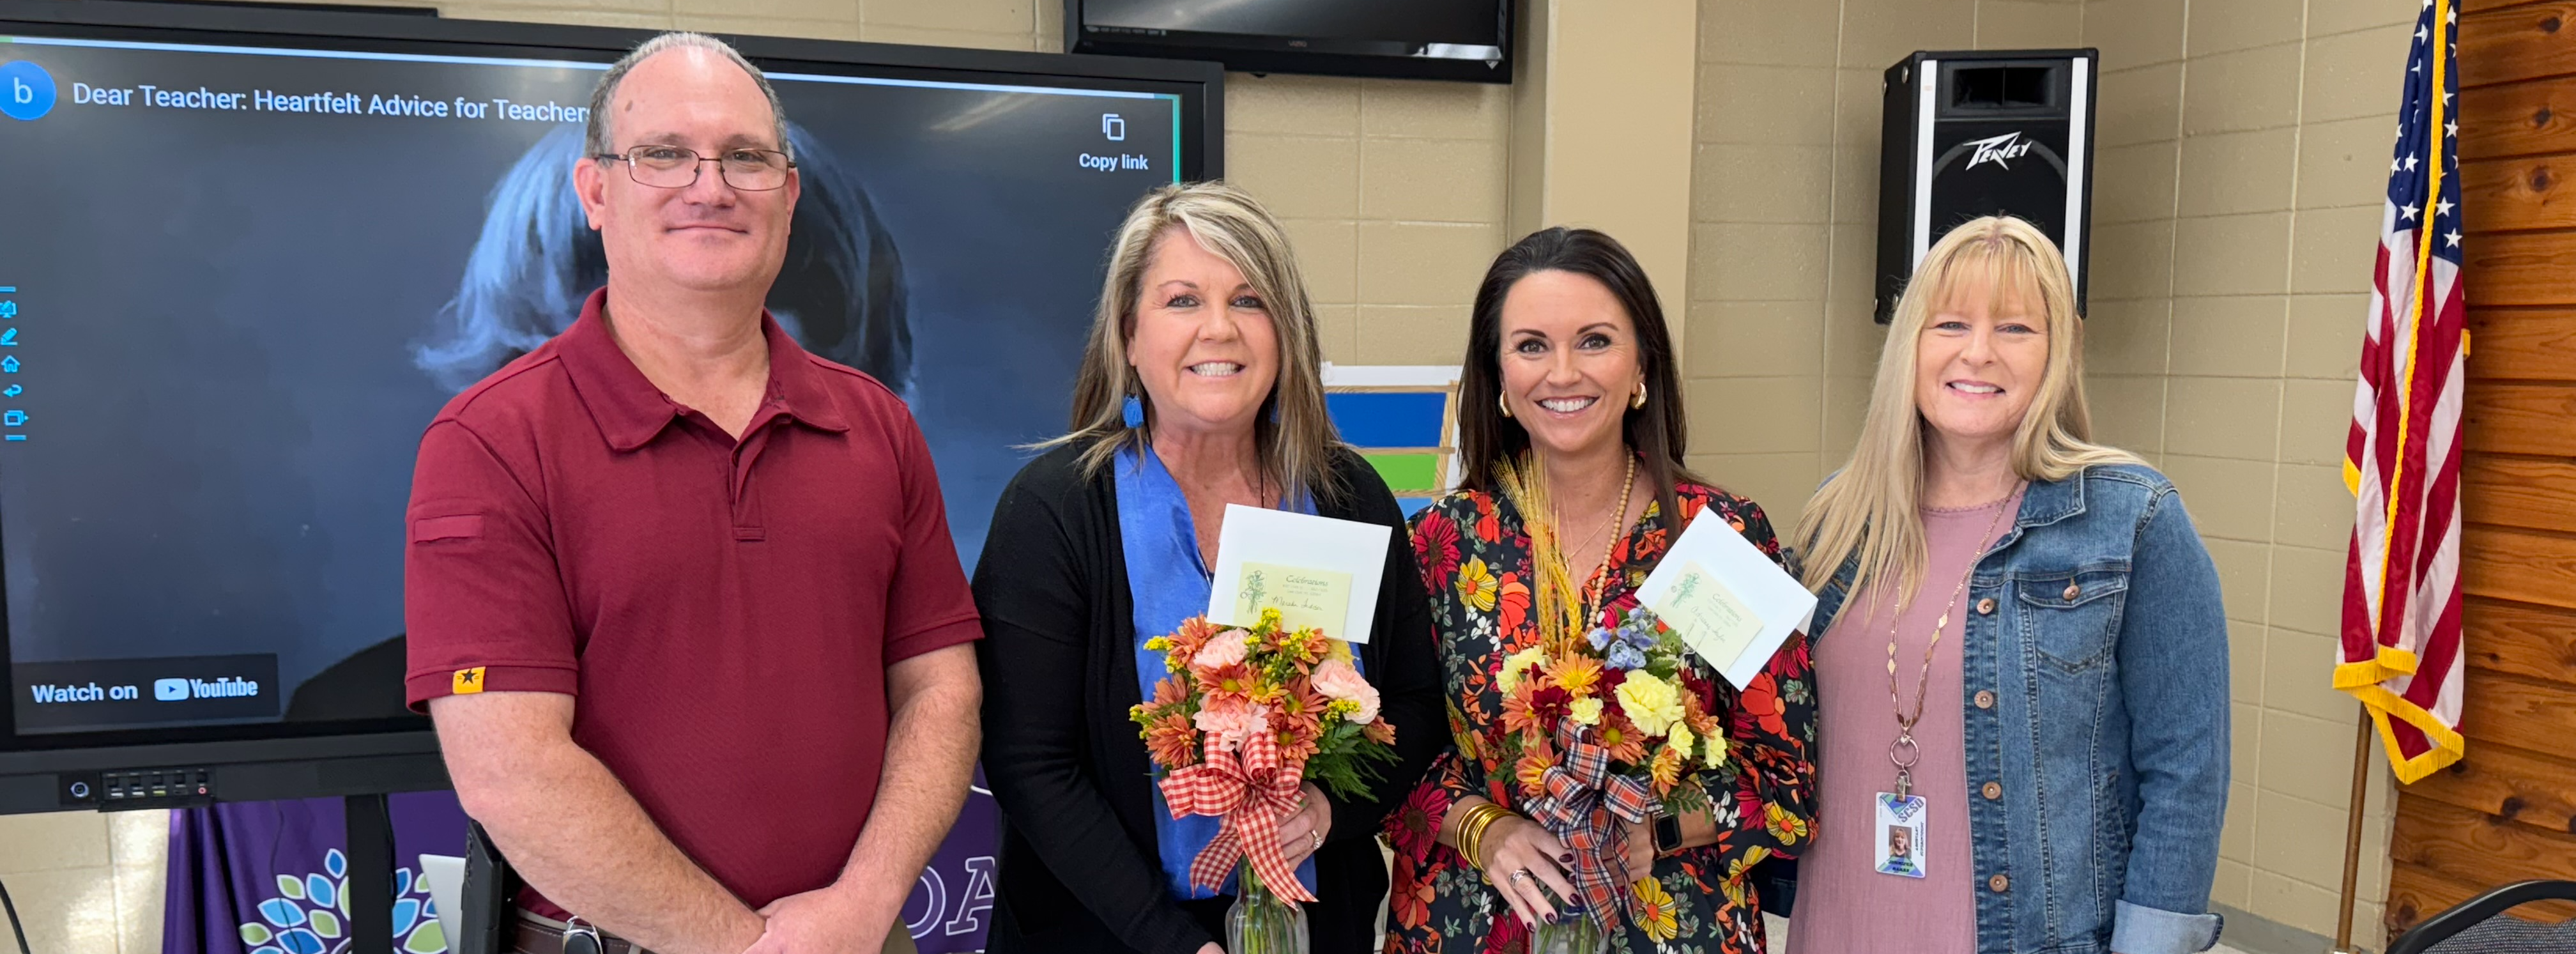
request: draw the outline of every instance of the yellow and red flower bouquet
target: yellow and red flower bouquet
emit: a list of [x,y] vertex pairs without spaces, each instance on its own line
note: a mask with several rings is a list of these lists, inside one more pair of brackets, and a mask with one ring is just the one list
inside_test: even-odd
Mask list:
[[1511,767],[1511,777],[1501,782],[1522,812],[1548,829],[1576,855],[1572,873],[1584,905],[1604,931],[1616,931],[1621,910],[1649,916],[1651,872],[1626,870],[1627,825],[1708,809],[1708,796],[1691,774],[1724,765],[1729,756],[1715,683],[1694,661],[1680,636],[1645,608],[1618,604],[1589,615],[1547,519],[1550,507],[1532,468],[1505,468],[1499,483],[1525,517],[1531,541],[1538,641],[1504,658],[1493,684],[1503,697],[1499,763]]

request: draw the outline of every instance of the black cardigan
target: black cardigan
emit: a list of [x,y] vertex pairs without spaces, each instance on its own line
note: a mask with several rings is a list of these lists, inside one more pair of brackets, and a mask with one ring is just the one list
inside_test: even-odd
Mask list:
[[[1157,851],[1150,759],[1128,709],[1140,701],[1129,594],[1112,473],[1084,476],[1077,445],[1037,457],[1014,478],[997,505],[972,585],[987,637],[976,645],[984,680],[983,769],[1005,817],[991,951],[1194,953],[1203,943],[1221,943],[1224,901],[1183,902],[1170,895]],[[1317,856],[1319,902],[1308,907],[1316,952],[1355,952],[1373,943],[1376,909],[1388,886],[1375,835],[1447,740],[1431,621],[1403,515],[1382,480],[1357,453],[1337,449],[1331,465],[1346,490],[1338,501],[1318,498],[1320,515],[1393,527],[1370,640],[1353,648],[1382,697],[1381,715],[1395,727],[1400,763],[1386,770],[1374,802],[1332,802],[1332,829]]]

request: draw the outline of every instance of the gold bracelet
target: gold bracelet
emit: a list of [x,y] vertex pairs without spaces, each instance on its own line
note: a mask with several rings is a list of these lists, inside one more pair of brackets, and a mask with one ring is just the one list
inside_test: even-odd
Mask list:
[[1488,803],[1458,809],[1453,808],[1451,815],[1446,821],[1447,832],[1455,846],[1463,846],[1467,832]]
[[1477,806],[1471,809],[1462,820],[1456,838],[1457,845],[1471,867],[1480,867],[1478,853],[1484,826],[1490,822],[1490,814],[1483,810],[1486,806]]
[[1494,807],[1494,804],[1479,804],[1479,812],[1476,812],[1476,828],[1466,842],[1466,861],[1474,866],[1484,866],[1484,833],[1502,818],[1502,807]]
[[[1458,812],[1458,820],[1450,824],[1450,848],[1458,848],[1458,853],[1465,853],[1471,840],[1468,836],[1476,829],[1476,820],[1484,816],[1484,804],[1469,804],[1463,812]],[[1468,859],[1468,864],[1472,864],[1477,859]]]
[[1484,866],[1482,854],[1482,839],[1492,824],[1509,815],[1509,811],[1491,803],[1473,807],[1461,824],[1457,839],[1471,865],[1480,869]]
[[1484,829],[1492,820],[1489,804],[1472,807],[1462,822],[1459,832],[1458,842],[1471,866],[1479,866],[1479,850]]

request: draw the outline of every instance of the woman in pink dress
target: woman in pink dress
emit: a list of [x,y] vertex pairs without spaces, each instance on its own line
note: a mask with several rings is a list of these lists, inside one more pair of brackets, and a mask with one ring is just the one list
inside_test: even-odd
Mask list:
[[1812,626],[1819,702],[1817,834],[1796,868],[1791,950],[1798,954],[2189,954],[2214,945],[2220,924],[2207,910],[2228,781],[2228,652],[2217,575],[2171,483],[2132,454],[2090,442],[2073,285],[2055,246],[2025,221],[1992,216],[1964,224],[1929,249],[1895,312],[1860,439],[1849,463],[1818,491],[1791,537],[1820,600]]

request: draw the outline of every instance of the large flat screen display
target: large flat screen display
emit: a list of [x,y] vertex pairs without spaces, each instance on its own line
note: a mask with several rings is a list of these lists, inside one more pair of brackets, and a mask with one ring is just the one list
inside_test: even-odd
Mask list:
[[[413,731],[426,723],[402,712],[403,517],[418,436],[449,397],[568,325],[606,266],[570,188],[595,81],[642,33],[353,15],[247,11],[0,2],[0,568],[6,635],[0,750]],[[806,348],[874,375],[906,397],[935,454],[956,545],[971,562],[998,490],[1025,457],[1014,447],[1059,432],[1108,242],[1124,211],[1146,189],[1212,171],[1214,66],[745,39],[776,85],[803,180],[788,261],[768,305]]]
[[1215,59],[1238,71],[1399,77],[1503,83],[1511,82],[1512,0],[1064,0],[1069,49],[1085,52]]

